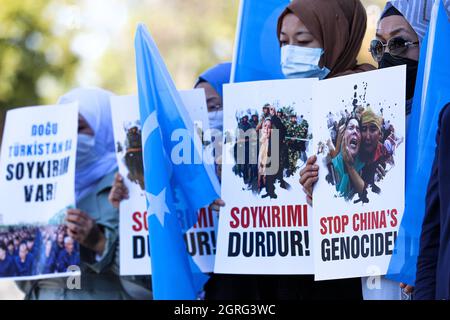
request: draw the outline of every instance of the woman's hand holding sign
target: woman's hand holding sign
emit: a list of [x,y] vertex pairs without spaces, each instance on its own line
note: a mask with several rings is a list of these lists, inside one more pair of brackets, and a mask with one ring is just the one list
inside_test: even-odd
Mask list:
[[220,209],[220,207],[224,207],[225,206],[225,202],[221,199],[217,199],[212,203],[211,203],[209,207],[214,211],[217,211],[217,213]]
[[108,199],[111,204],[116,208],[119,208],[120,202],[125,199],[129,199],[129,191],[127,187],[126,187],[124,183],[123,178],[119,173],[116,173],[112,188],[111,189]]
[[414,287],[406,284],[404,283],[400,283],[400,288],[402,288],[406,294],[410,294],[414,291]]
[[95,252],[99,255],[102,255],[105,248],[106,239],[104,234],[100,228],[96,223],[89,215],[82,211],[78,209],[67,209],[66,223],[68,228],[68,235],[83,246]]
[[305,168],[303,168],[300,172],[300,178],[299,182],[303,187],[303,189],[307,196],[307,201],[309,205],[312,205],[312,194],[314,185],[318,180],[318,176],[319,166],[315,165],[317,159],[316,155],[312,156],[307,160]]

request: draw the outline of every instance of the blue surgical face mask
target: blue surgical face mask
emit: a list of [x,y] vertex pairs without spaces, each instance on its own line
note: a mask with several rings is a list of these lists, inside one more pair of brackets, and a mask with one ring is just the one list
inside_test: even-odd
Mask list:
[[286,78],[290,79],[297,78],[318,78],[321,80],[325,78],[331,71],[325,67],[320,68],[319,62],[324,52],[322,48],[312,48],[290,45],[286,45],[281,48],[281,63],[282,71]]
[[76,156],[76,168],[83,168],[96,161],[97,157],[96,158],[95,145],[95,137],[91,135],[81,133],[78,134],[78,138]]
[[217,129],[215,130],[223,131],[223,110],[219,110],[217,111],[212,111],[208,112],[209,125],[210,129]]

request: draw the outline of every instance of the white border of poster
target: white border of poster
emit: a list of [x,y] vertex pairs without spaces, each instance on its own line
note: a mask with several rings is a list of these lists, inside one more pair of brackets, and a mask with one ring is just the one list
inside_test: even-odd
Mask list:
[[[318,82],[314,88],[314,113],[313,120],[314,150],[319,168],[319,180],[314,189],[313,199],[314,213],[314,248],[315,280],[321,280],[382,275],[386,274],[404,209],[405,169],[405,66],[355,74]],[[351,118],[355,115],[364,119],[364,125]]]
[[[130,177],[130,168],[133,159],[127,167],[124,156],[133,154],[133,147],[127,139],[128,129],[136,130],[135,136],[140,136],[141,129],[138,98],[136,95],[111,97],[111,107],[118,165],[120,174],[124,177],[124,182],[129,190],[129,199],[120,202],[120,275],[151,275],[151,263],[148,236],[147,216],[145,192],[141,186],[138,178],[140,169],[136,169]],[[213,272],[216,248],[215,244],[217,225],[217,214],[206,207],[199,211],[199,222],[184,234],[188,252],[202,272]],[[195,126],[207,133],[209,125],[205,94],[203,89],[178,91]],[[134,156],[142,156],[142,151],[134,150]],[[132,146],[127,149],[126,143]],[[141,176],[142,182],[143,186],[143,176]]]
[[[12,253],[7,251],[6,258],[14,262],[15,275],[11,277],[0,277],[0,279],[26,280],[72,276],[79,274],[79,245],[68,236],[64,220],[67,208],[74,207],[75,201],[75,165],[78,125],[78,103],[56,105],[28,107],[9,110],[6,118],[1,150],[0,171],[0,241],[8,240],[12,246]],[[60,237],[63,241],[57,241]],[[69,261],[74,262],[66,265]]]
[[[216,258],[215,273],[233,274],[313,274],[312,240],[312,211],[298,182],[299,172],[305,164],[308,155],[311,138],[309,132],[312,121],[312,88],[317,79],[283,80],[251,82],[224,85],[224,114],[225,144],[222,155],[222,198],[227,205],[220,210],[219,223],[218,246]],[[289,135],[287,129],[291,119],[305,135],[295,134]],[[274,154],[273,161],[279,163],[278,169],[270,174],[269,153]],[[282,140],[278,153],[274,147],[269,147],[269,136],[275,138],[273,145]],[[276,112],[283,109],[283,115],[268,115],[267,111],[272,108]],[[245,154],[245,147],[241,148],[246,142],[250,145],[249,154]],[[240,128],[245,133],[242,139],[237,132]],[[240,161],[239,152],[242,148],[244,156]],[[253,130],[254,134],[245,138],[246,133]],[[250,130],[247,121],[252,121]],[[281,156],[276,160],[275,152]],[[279,136],[275,134],[277,127]],[[279,137],[285,134],[285,139]]]

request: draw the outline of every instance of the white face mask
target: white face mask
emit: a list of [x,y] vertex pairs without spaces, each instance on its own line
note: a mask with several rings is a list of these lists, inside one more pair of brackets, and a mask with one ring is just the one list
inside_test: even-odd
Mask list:
[[78,138],[76,156],[76,168],[82,168],[96,161],[95,142],[95,137],[87,134],[79,133]]
[[318,78],[321,80],[325,78],[331,71],[325,67],[321,68],[319,66],[319,62],[324,52],[322,48],[309,48],[291,45],[286,45],[281,48],[281,63],[282,71],[286,78],[290,79],[295,78]]
[[221,131],[223,131],[223,110],[217,110],[219,111],[214,111],[208,112],[209,125],[210,129],[215,129]]

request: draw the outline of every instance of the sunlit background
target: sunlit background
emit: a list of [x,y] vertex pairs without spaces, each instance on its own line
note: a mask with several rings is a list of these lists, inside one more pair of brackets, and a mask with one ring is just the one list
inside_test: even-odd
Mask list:
[[[79,86],[99,86],[119,94],[132,94],[137,92],[135,75],[134,34],[137,23],[142,22],[147,25],[159,48],[178,89],[191,89],[198,75],[207,68],[219,62],[231,60],[233,49],[239,0],[77,0],[22,0],[18,1],[0,0],[0,129],[2,133],[4,115],[8,108],[55,103],[58,97],[71,88]],[[359,61],[373,63],[367,49],[375,33],[376,24],[386,0],[362,0],[368,15],[368,27]],[[22,299],[23,295],[12,282],[0,281],[0,299]]]

